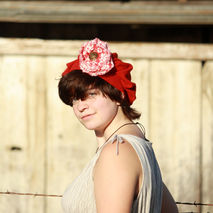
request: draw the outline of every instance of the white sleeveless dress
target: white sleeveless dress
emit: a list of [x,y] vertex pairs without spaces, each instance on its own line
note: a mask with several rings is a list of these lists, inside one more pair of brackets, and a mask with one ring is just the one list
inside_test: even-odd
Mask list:
[[[161,174],[157,161],[150,142],[136,136],[127,134],[120,134],[114,136],[108,143],[112,143],[117,142],[116,151],[118,154],[119,144],[124,140],[129,142],[135,150],[140,160],[142,166],[143,172],[143,181],[142,186],[139,193],[137,197],[133,202],[131,213],[161,213],[162,192],[163,186]],[[73,182],[66,190],[63,196],[62,201],[62,205],[65,213],[96,213],[96,206],[94,192],[93,169],[100,154],[106,144],[95,154],[95,155],[87,165],[82,172]]]

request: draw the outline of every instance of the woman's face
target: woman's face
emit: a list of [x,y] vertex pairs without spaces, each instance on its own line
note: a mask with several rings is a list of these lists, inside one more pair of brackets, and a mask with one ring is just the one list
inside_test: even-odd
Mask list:
[[102,131],[109,125],[116,115],[117,113],[118,107],[118,103],[111,100],[108,96],[104,96],[98,89],[89,89],[88,91],[88,95],[84,100],[78,99],[80,100],[74,100],[73,103],[73,110],[76,116],[81,123],[88,129],[98,131]]

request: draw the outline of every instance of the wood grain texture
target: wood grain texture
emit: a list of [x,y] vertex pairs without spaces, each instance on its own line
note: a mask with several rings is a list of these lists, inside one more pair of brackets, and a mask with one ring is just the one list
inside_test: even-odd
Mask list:
[[[200,74],[201,66],[201,62],[195,61],[163,61],[153,60],[150,69],[150,122],[150,138],[156,151],[159,163],[162,170],[163,179],[172,193],[176,201],[181,201],[186,200],[189,202],[200,201],[200,121],[201,99],[200,95],[201,87],[201,78]],[[179,211],[193,211],[197,212],[197,207],[180,206]]]
[[213,4],[211,1],[197,2],[181,2],[173,1],[175,2],[162,1],[160,2],[154,1],[118,2],[96,1],[83,2],[77,1],[5,1],[1,1],[0,14],[0,21],[13,22],[21,22],[52,23],[81,23],[112,24],[213,24]]
[[[132,42],[109,42],[110,48],[112,52],[116,52],[120,55],[118,56],[123,58],[140,59],[163,59],[202,60],[204,61],[209,60],[213,60],[213,44],[195,44],[161,43],[154,43]],[[0,38],[0,54],[15,55],[13,54],[24,55],[28,55],[51,56],[57,56],[76,57],[82,44],[87,41],[72,41],[52,40],[30,39],[12,39]]]
[[133,102],[133,107],[141,113],[141,117],[139,120],[140,123],[144,126],[146,135],[148,136],[149,132],[149,126],[150,128],[149,121],[149,116],[148,116],[150,112],[149,105],[149,100],[150,96],[149,91],[149,75],[150,61],[148,60],[141,60],[131,59],[133,60],[128,59],[124,59],[124,61],[126,61],[132,64],[133,64],[133,69],[131,74],[132,76],[132,81],[136,83],[136,99],[134,103]]
[[[44,150],[45,142],[44,113],[44,104],[43,87],[40,69],[36,65],[41,62],[41,58],[38,57],[28,58],[24,56],[1,56],[0,83],[0,88],[1,92],[0,99],[0,120],[1,118],[0,129],[1,146],[0,153],[1,157],[0,162],[1,183],[0,187],[2,191],[31,192],[44,192],[44,176],[45,171],[44,164],[45,155]],[[18,212],[43,212],[44,208],[44,198],[35,199],[32,197],[9,196],[0,196],[0,212],[9,212],[13,213]]]
[[[202,201],[206,203],[212,203],[213,201],[213,191],[208,189],[213,189],[213,173],[212,175],[213,167],[213,61],[208,61],[204,66],[202,72],[202,77],[203,75],[202,82],[202,171],[201,175],[202,179]],[[213,209],[213,207],[203,207],[201,212],[211,212]]]

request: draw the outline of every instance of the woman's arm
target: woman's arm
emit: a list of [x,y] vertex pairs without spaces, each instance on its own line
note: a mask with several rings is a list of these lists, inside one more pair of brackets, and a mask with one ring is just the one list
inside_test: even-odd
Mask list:
[[94,183],[96,204],[98,213],[130,213],[132,206],[133,200],[138,191],[138,185],[140,177],[142,177],[141,173],[142,173],[140,162],[134,149],[127,141],[123,143],[119,144],[119,153],[120,154],[116,155],[116,143],[106,145],[102,151],[94,169]]

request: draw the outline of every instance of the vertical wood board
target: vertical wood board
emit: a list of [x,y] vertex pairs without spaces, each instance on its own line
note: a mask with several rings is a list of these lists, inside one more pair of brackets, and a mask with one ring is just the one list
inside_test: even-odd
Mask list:
[[[43,101],[42,94],[38,97],[36,94],[35,87],[43,86],[34,80],[40,77],[39,68],[36,68],[40,58],[28,58],[24,56],[1,56],[1,62],[0,85],[1,94],[0,99],[0,120],[0,133],[1,143],[0,156],[1,154],[0,163],[1,183],[0,187],[1,191],[30,192],[44,193],[44,154],[43,150],[44,138],[43,119],[44,115],[43,111],[44,109],[42,105],[36,107],[37,101]],[[20,212],[24,213],[39,212],[43,213],[43,198],[38,198],[4,195],[6,196],[0,196],[0,212],[8,212],[13,213]]]
[[[172,193],[176,201],[189,202],[200,201],[200,191],[199,187],[200,181],[200,110],[200,104],[201,100],[200,95],[201,86],[200,79],[201,63],[194,61],[163,61],[153,60],[150,69],[150,135],[162,172],[163,177],[165,182]],[[178,210],[197,211],[197,207],[181,206]]]
[[148,118],[149,112],[149,69],[150,65],[149,60],[134,60],[124,59],[124,61],[132,64],[133,65],[133,69],[131,73],[132,77],[132,81],[136,83],[136,99],[133,104],[132,107],[136,109],[137,111],[141,113],[141,117],[139,120],[139,121],[144,127],[146,135],[148,136],[149,132],[149,116]]
[[[213,203],[213,190],[212,192],[213,184],[213,172],[212,174],[213,168],[213,61],[208,61],[210,62],[206,62],[204,68],[203,66],[202,75],[202,151],[202,169],[201,173],[202,181],[202,202],[205,203]],[[202,212],[213,212],[213,207],[202,207]]]

